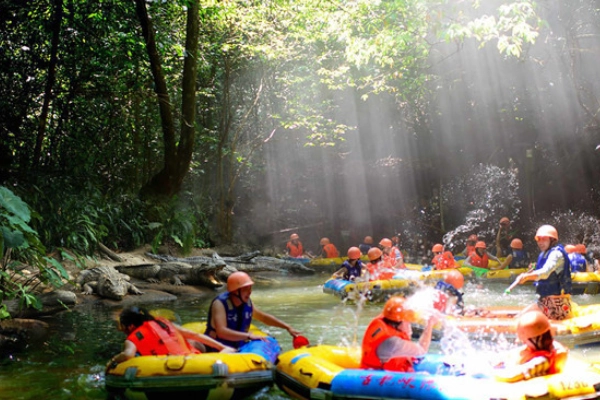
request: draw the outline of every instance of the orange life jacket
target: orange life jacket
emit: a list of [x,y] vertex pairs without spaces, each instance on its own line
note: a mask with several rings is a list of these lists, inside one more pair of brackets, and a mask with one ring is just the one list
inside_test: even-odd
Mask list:
[[366,266],[369,276],[369,281],[382,280],[392,279],[396,272],[391,268],[389,266],[385,261],[382,260],[375,263],[369,262]]
[[146,321],[126,338],[136,345],[137,351],[140,355],[184,355],[198,353],[200,352],[188,343],[186,339],[178,332],[176,327],[169,321],[163,318],[156,318],[166,325],[168,329],[164,329],[157,321]]
[[334,244],[329,243],[323,247],[323,252],[325,253],[325,257],[328,258],[335,258],[339,257],[339,253],[337,249]]
[[298,258],[303,256],[304,252],[302,243],[299,240],[297,245],[295,245],[294,245],[291,241],[287,242],[286,247],[288,250],[289,256],[294,258]]
[[551,350],[534,350],[526,346],[520,352],[520,364],[523,364],[533,359],[533,358],[541,356],[546,358],[550,365],[547,374],[555,374],[563,371],[567,359],[568,349],[558,342],[554,341]]
[[383,253],[382,258],[384,262],[388,268],[395,268],[397,263],[397,261],[394,254],[393,249],[392,250],[390,254]]
[[478,252],[473,252],[470,256],[470,264],[473,266],[481,268],[488,269],[489,261],[489,257],[487,252],[485,252],[483,256],[478,256],[480,255],[476,253]]
[[467,257],[471,255],[471,254],[475,252],[475,246],[473,245],[468,245],[466,246],[465,255]]
[[383,364],[377,355],[377,349],[382,342],[391,337],[397,337],[409,341],[410,339],[405,332],[400,331],[385,323],[382,314],[372,320],[365,333],[362,344],[362,351],[361,368],[383,369],[388,370],[402,372],[414,372],[412,357],[394,357]]
[[456,266],[454,258],[450,251],[446,251],[437,255],[432,259],[432,263],[437,271],[438,270],[448,269],[455,268]]

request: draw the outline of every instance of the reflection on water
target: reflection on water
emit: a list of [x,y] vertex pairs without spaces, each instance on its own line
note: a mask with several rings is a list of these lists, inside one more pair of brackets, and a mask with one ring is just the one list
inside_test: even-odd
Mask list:
[[[93,307],[57,315],[48,320],[54,332],[42,348],[15,355],[10,359],[4,360],[0,377],[0,399],[38,399],[42,398],[63,399],[105,399],[103,374],[105,362],[119,350],[125,336],[115,329],[114,317],[117,310]],[[337,297],[323,293],[321,284],[327,278],[323,275],[314,277],[278,277],[279,282],[268,285],[256,285],[252,297],[255,305],[291,324],[310,340],[311,344],[360,344],[363,333],[371,319],[381,311],[381,304],[371,304],[359,305],[341,302]],[[520,286],[507,296],[502,294],[507,285],[493,284],[483,287],[469,282],[465,288],[465,304],[483,306],[502,305],[528,305],[534,301],[533,288]],[[499,337],[495,343],[468,343],[460,332],[446,330],[447,339],[432,344],[430,351],[440,352],[443,345],[446,352],[464,358],[475,358],[473,354],[480,356],[482,351],[492,351],[493,346],[510,347],[513,340]],[[205,320],[210,298],[172,302],[159,305],[152,305],[148,308],[170,308],[176,311],[183,323],[198,320]],[[278,339],[284,351],[292,348],[291,337],[282,329],[260,326],[267,332]],[[600,346],[572,349],[575,354],[589,360],[600,361]],[[286,395],[275,387],[255,395],[254,399],[287,399]],[[596,297],[584,295],[574,298],[579,304],[590,304],[597,301]]]

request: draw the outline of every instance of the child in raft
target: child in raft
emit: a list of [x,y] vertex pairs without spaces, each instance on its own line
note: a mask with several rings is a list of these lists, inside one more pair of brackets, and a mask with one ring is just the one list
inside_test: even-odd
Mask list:
[[564,368],[569,351],[560,343],[554,340],[549,320],[544,314],[538,311],[528,311],[520,316],[517,323],[517,336],[524,345],[508,357],[507,362],[501,364],[502,369],[495,371],[496,379],[507,382],[513,382],[530,379],[534,377],[560,373]]
[[[486,244],[484,241],[478,241],[475,246],[475,251],[464,260],[463,266],[470,267],[475,267],[485,269],[503,269],[507,265],[506,261],[503,263],[495,256],[488,252]],[[489,268],[489,261],[491,260],[496,261],[499,266],[495,268]]]
[[347,252],[348,260],[344,261],[340,269],[335,272],[332,276],[333,279],[341,279],[353,281],[363,275],[363,271],[365,267],[360,259],[361,255],[361,250],[357,247],[350,247]]
[[444,245],[437,243],[432,248],[432,252],[434,256],[431,262],[434,269],[439,270],[457,268],[458,266],[451,251],[444,251]]

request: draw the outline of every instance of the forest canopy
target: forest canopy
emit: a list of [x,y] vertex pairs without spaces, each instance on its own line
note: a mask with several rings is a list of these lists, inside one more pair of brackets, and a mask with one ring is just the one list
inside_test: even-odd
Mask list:
[[457,177],[492,166],[515,176],[522,220],[530,220],[561,207],[598,214],[599,164],[599,45],[600,11],[593,0],[566,2],[401,0],[312,1],[129,1],[33,0],[25,3],[0,0],[0,107],[0,184],[9,188],[35,211],[30,225],[48,248],[65,246],[90,253],[100,241],[116,249],[169,242],[184,248],[231,242],[278,246],[293,229],[313,237],[349,232],[378,236],[401,229],[437,238],[463,221],[473,202],[447,204],[444,195]]

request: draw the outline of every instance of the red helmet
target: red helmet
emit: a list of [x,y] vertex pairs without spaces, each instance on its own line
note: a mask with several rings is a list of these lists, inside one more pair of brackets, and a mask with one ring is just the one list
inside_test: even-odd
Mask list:
[[383,255],[382,250],[376,247],[371,247],[373,248],[369,249],[368,254],[367,254],[370,261],[374,261],[378,259]]
[[320,240],[320,245],[323,246],[324,246],[330,243],[329,239],[325,237],[321,239]]
[[565,246],[565,251],[569,254],[576,252],[576,246],[571,244],[569,244]]
[[557,229],[550,225],[541,225],[543,226],[539,227],[537,231],[535,236],[535,240],[537,241],[542,237],[549,237],[558,240],[558,234]]
[[486,249],[487,247],[485,242],[483,241],[479,241],[475,244],[475,248],[479,248]]
[[435,244],[432,248],[432,252],[443,252],[444,249],[442,244]]
[[392,241],[388,238],[384,238],[379,242],[379,246],[380,245],[384,247],[392,247],[393,245]]
[[444,279],[445,282],[451,285],[456,289],[459,290],[464,286],[464,277],[462,273],[455,269],[452,269],[447,272]]
[[361,256],[361,252],[359,248],[357,247],[352,247],[348,249],[347,255],[349,259],[359,259]]
[[516,238],[511,241],[510,246],[512,248],[519,249],[523,249],[523,243],[521,239]]
[[228,277],[227,282],[227,288],[228,292],[233,292],[241,288],[253,285],[254,283],[248,274],[244,272],[239,271],[233,273]]
[[527,339],[534,338],[539,336],[551,329],[550,323],[547,317],[542,313],[538,311],[530,311],[520,315],[517,325],[517,334],[520,340],[524,343],[526,343]]
[[468,237],[467,242],[476,242],[478,240],[478,236],[476,234],[472,234]]
[[290,235],[290,240],[297,240],[299,239],[299,235],[295,233],[294,233]]
[[413,311],[408,309],[404,306],[405,301],[403,297],[395,296],[389,299],[384,305],[383,314],[384,318],[396,322],[406,321],[409,322],[413,322],[416,320],[415,315]]

